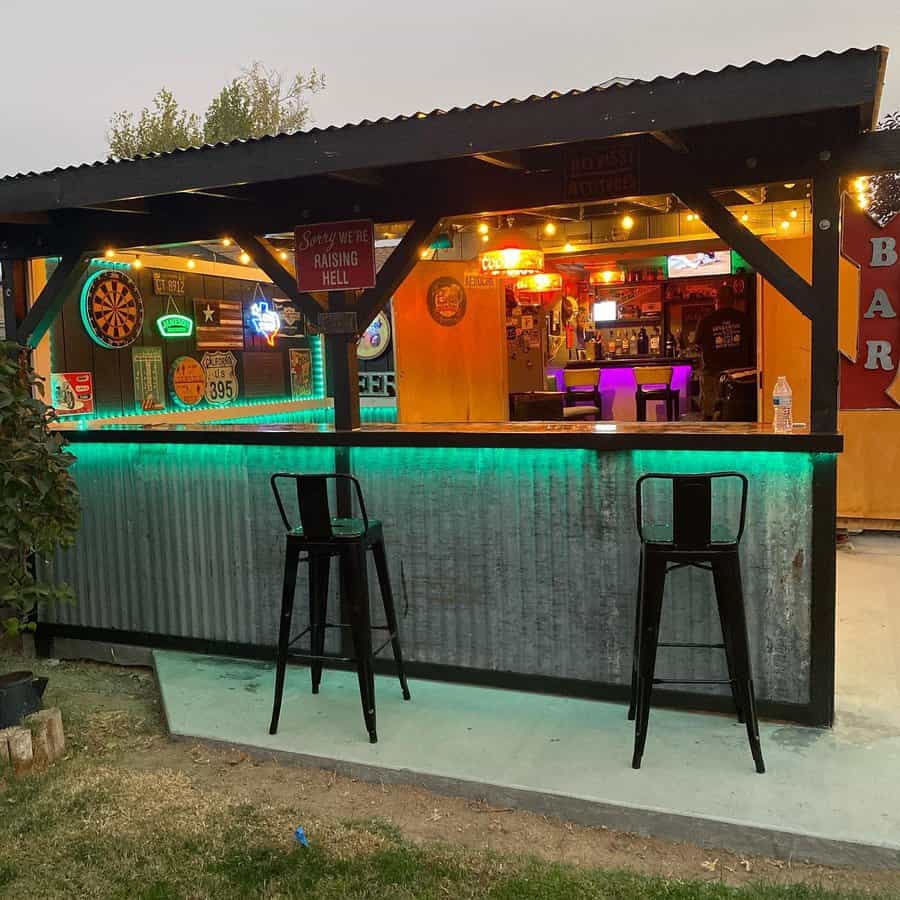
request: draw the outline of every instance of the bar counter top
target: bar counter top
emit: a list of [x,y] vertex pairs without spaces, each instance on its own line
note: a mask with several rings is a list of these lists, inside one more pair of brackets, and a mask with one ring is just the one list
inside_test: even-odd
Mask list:
[[376,447],[458,447],[615,450],[700,450],[786,452],[841,452],[844,438],[838,433],[813,433],[797,427],[792,434],[774,434],[770,426],[756,423],[652,422],[536,422],[460,423],[404,425],[394,424],[370,424],[353,431],[335,431],[332,425],[298,424],[216,424],[56,428],[72,443],[215,444]]

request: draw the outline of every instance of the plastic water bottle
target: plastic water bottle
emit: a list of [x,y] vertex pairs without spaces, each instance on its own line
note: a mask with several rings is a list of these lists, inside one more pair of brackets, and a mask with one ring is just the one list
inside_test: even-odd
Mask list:
[[777,433],[791,433],[793,428],[792,403],[792,390],[785,376],[779,376],[773,392],[773,405],[774,409],[773,422],[773,430]]

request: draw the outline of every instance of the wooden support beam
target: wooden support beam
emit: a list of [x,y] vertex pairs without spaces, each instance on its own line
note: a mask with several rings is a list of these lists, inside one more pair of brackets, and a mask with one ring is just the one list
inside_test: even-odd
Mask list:
[[861,135],[837,154],[834,161],[836,170],[845,175],[852,176],[872,175],[900,171],[900,130],[882,130]]
[[1,336],[8,340],[14,340],[17,332],[19,322],[25,317],[27,305],[26,292],[26,261],[18,259],[7,259],[2,261],[2,291],[4,332]]
[[816,314],[812,319],[811,426],[813,431],[832,432],[837,431],[838,389],[839,375],[838,325],[841,204],[841,178],[833,172],[823,172],[813,178],[812,219],[813,226],[812,245],[812,289],[815,299]]
[[262,270],[283,293],[300,306],[305,316],[315,324],[323,308],[310,293],[303,292],[298,288],[295,276],[280,263],[265,243],[250,232],[239,228],[231,228],[230,233],[238,244],[251,258],[258,268]]
[[406,234],[388,258],[377,275],[375,287],[367,290],[360,296],[357,306],[359,332],[363,332],[385,306],[399,286],[412,270],[419,258],[422,246],[430,236],[440,219],[436,213],[427,212],[419,215],[412,224]]
[[16,339],[19,343],[33,348],[38,344],[59,313],[66,298],[72,294],[86,273],[91,260],[91,255],[79,250],[66,253],[60,260],[55,270],[16,331]]
[[[334,401],[334,426],[336,430],[345,431],[357,429],[361,423],[357,346],[357,334],[349,333],[325,333],[325,355],[328,390]],[[353,310],[346,292],[337,291],[329,293],[329,312],[344,312]]]
[[734,217],[710,192],[680,156],[670,151],[667,155],[668,165],[673,190],[684,203],[700,216],[706,225],[736,251],[767,281],[810,320],[815,318],[817,306],[811,285],[761,240]]

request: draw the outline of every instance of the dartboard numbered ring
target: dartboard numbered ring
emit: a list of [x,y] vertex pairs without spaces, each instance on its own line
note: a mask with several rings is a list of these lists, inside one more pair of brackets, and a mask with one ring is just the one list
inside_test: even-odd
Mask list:
[[113,270],[103,270],[91,276],[85,284],[81,296],[81,310],[83,322],[90,337],[100,346],[111,349],[120,349],[133,343],[141,333],[144,311],[143,302],[137,285],[126,273]]

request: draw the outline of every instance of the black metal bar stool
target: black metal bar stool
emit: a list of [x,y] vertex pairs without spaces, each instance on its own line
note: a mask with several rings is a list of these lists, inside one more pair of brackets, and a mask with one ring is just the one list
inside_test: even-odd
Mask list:
[[[288,657],[311,662],[312,694],[318,694],[324,661],[355,662],[365,723],[371,743],[377,742],[374,673],[374,657],[391,643],[404,700],[410,699],[403,663],[396,616],[389,576],[381,522],[368,518],[360,485],[355,477],[344,474],[310,474],[276,473],[270,479],[279,512],[287,530],[283,593],[276,663],[275,691],[270,734],[277,733]],[[332,556],[338,557],[349,610],[350,623],[328,623],[327,616],[330,565]],[[294,637],[290,637],[298,565],[302,560],[309,563],[309,626]],[[342,480],[355,487],[360,518],[332,518],[327,482]],[[366,556],[369,549],[373,554],[387,625],[371,626]],[[328,628],[349,629],[354,649],[354,657],[325,656],[325,633]],[[288,517],[278,484],[281,479],[295,481],[300,524],[294,527]],[[310,653],[290,652],[290,647],[310,633]],[[373,651],[372,631],[388,632],[387,640]]]
[[[652,689],[655,684],[730,684],[739,722],[744,722],[757,773],[765,772],[759,736],[738,547],[745,527],[748,481],[744,475],[733,472],[688,475],[648,474],[638,479],[636,486],[636,515],[641,551],[629,719],[636,720],[633,768],[640,768],[647,735]],[[695,566],[713,574],[717,605],[723,636],[723,644],[659,642],[659,632],[666,576],[670,571]],[[660,679],[655,677],[657,647],[700,648],[717,648],[725,651],[729,678],[725,680]],[[737,533],[726,540],[714,540],[712,534],[712,485],[715,479],[738,479],[741,483],[741,504]],[[672,481],[672,525],[657,539],[647,535],[643,519],[643,485],[650,480]]]
[[637,366],[634,370],[636,385],[635,397],[636,409],[636,420],[642,422],[647,421],[647,401],[664,401],[666,414],[666,421],[678,421],[680,417],[680,396],[679,391],[673,388],[671,384],[674,370],[672,366],[653,366],[643,367]]

